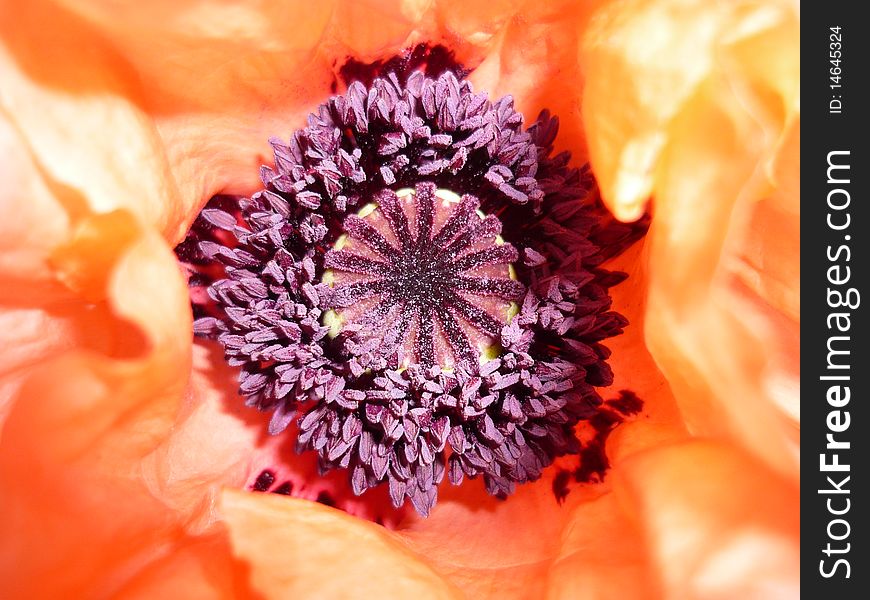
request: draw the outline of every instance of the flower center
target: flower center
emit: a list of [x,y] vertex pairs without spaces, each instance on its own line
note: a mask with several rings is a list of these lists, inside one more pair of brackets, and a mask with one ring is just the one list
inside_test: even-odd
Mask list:
[[444,476],[455,486],[467,478],[482,477],[490,494],[505,496],[518,484],[537,479],[556,457],[579,450],[575,425],[596,415],[602,400],[595,388],[613,382],[602,340],[620,333],[627,320],[611,310],[607,288],[621,279],[601,268],[601,262],[635,239],[638,232],[614,226],[596,200],[588,171],[569,168],[567,153],[551,156],[558,123],[545,111],[526,129],[509,96],[493,101],[448,71],[433,79],[416,70],[406,76],[391,72],[366,84],[354,81],[343,94],[330,98],[287,143],[273,138],[274,166],[261,168],[262,189],[248,198],[217,198],[207,207],[178,251],[193,272],[191,286],[208,285],[196,298],[194,332],[220,341],[229,364],[240,368],[239,391],[249,405],[273,413],[267,430],[276,435],[296,421],[296,449],[317,453],[319,470],[345,469],[354,495],[384,484],[395,507],[408,500],[421,515],[429,514]]
[[427,368],[437,364],[446,369],[462,363],[469,370],[498,354],[500,332],[517,310],[516,301],[525,293],[525,287],[515,279],[512,263],[518,259],[518,251],[500,238],[501,224],[495,216],[484,216],[475,197],[463,196],[423,183],[414,190],[383,191],[377,201],[344,221],[345,231],[325,258],[325,280],[332,285],[333,293],[328,303],[332,308],[323,315],[334,337],[347,326],[363,341],[357,348],[402,367],[415,363]]

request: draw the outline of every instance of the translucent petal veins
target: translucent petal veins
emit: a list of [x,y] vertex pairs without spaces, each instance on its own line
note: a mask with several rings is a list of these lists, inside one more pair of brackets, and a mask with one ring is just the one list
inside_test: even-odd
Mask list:
[[408,501],[424,516],[432,509],[445,473],[452,484],[482,476],[490,493],[503,497],[517,484],[536,479],[556,457],[580,449],[573,431],[578,422],[595,415],[602,400],[594,387],[612,383],[603,339],[620,333],[627,320],[611,310],[607,288],[622,279],[598,266],[640,236],[644,229],[614,224],[597,201],[589,173],[569,168],[566,154],[550,157],[558,123],[545,112],[526,130],[509,97],[492,102],[448,71],[435,79],[416,72],[374,79],[369,86],[356,82],[321,106],[289,141],[271,140],[276,164],[261,170],[264,189],[249,198],[215,197],[176,252],[189,269],[197,335],[219,340],[229,364],[240,367],[239,390],[249,405],[274,413],[267,429],[277,435],[295,420],[298,426],[297,450],[317,452],[322,469],[345,468],[354,494],[386,483],[394,506]]

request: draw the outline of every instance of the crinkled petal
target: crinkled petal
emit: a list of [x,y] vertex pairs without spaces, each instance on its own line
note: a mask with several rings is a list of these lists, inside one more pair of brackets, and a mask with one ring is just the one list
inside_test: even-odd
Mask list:
[[204,598],[226,600],[239,600],[247,598],[259,598],[248,585],[249,569],[232,556],[227,535],[221,534],[193,537],[178,542],[171,552],[155,560],[140,570],[115,593],[112,597],[126,600],[162,598]]
[[68,235],[69,218],[61,203],[55,199],[14,126],[0,111],[0,181],[0,206],[5,217],[0,221],[0,275],[5,283],[0,292],[0,329],[3,333],[3,342],[0,346],[0,425],[20,384],[39,362],[50,358],[52,354],[75,343],[74,313],[64,301],[67,296],[66,290],[55,281],[47,260],[57,239]]
[[696,434],[732,437],[748,447],[781,471],[797,476],[799,434],[798,379],[799,367],[799,87],[798,16],[792,3],[749,1],[716,5],[682,0],[622,2],[600,11],[587,37],[582,58],[588,75],[584,111],[593,165],[605,200],[621,219],[637,218],[651,196],[655,212],[648,243],[650,276],[647,339],[655,357],[674,390],[689,429]]
[[681,444],[665,445],[625,460],[615,472],[615,491],[644,532],[657,575],[667,597],[714,598],[793,598],[799,596],[799,504],[793,502],[799,487],[770,469],[751,455],[731,445],[694,439]]
[[82,218],[90,212],[107,212],[123,208],[169,235],[178,235],[181,221],[191,207],[192,196],[181,199],[168,168],[162,141],[153,122],[139,105],[142,95],[137,78],[110,44],[85,23],[46,3],[5,3],[0,10],[0,75],[4,83],[0,96],[0,108],[25,141],[25,151],[36,157],[37,166],[55,186],[61,186],[65,211],[72,220]]
[[662,596],[656,572],[646,554],[645,541],[635,522],[621,509],[615,494],[606,494],[599,498],[587,500],[577,506],[564,528],[558,557],[549,569],[546,599],[607,600],[658,598]]
[[[570,150],[575,164],[582,164],[587,159],[586,138],[583,121],[579,116],[585,76],[577,57],[589,17],[602,2],[598,1],[559,0],[555,2],[486,2],[480,3],[458,2],[444,3],[443,13],[447,22],[463,22],[457,25],[469,42],[486,40],[482,60],[470,77],[476,88],[489,90],[491,96],[512,95],[516,100],[517,109],[530,119],[546,108],[560,118],[559,134],[555,142],[557,150]],[[496,31],[492,31],[495,24],[503,25]],[[469,6],[459,10],[457,4]]]
[[341,507],[348,512],[365,518],[372,516],[371,506],[387,505],[386,491],[363,498],[351,497],[347,481],[340,473],[320,474],[315,456],[309,453],[299,455],[294,451],[295,439],[291,435],[274,436],[266,435],[270,415],[247,408],[238,396],[238,373],[224,362],[220,348],[216,343],[199,341],[193,345],[192,373],[186,399],[165,438],[141,462],[141,474],[149,490],[185,519],[187,531],[195,534],[211,531],[222,516],[217,509],[223,487],[242,489],[254,482],[261,473],[269,471],[275,474],[275,488],[288,481],[291,485],[294,497],[315,501],[324,493],[331,497],[347,498]]
[[381,597],[435,599],[462,598],[460,592],[430,566],[426,558],[413,552],[394,534],[377,525],[354,518],[338,510],[302,500],[228,490],[222,496],[222,512],[226,519],[236,554],[250,564],[252,585],[266,598],[310,598]]
[[179,195],[167,205],[177,210],[183,222],[174,221],[165,230],[166,236],[177,244],[204,203],[215,193],[249,193],[258,185],[258,169],[271,155],[268,138],[285,134],[302,123],[310,110],[329,94],[334,81],[333,58],[322,55],[328,28],[337,11],[335,2],[300,2],[278,3],[244,2],[203,4],[176,2],[120,3],[95,0],[80,2],[39,3],[44,11],[43,20],[58,24],[57,29],[73,27],[70,39],[79,41],[85,34],[75,32],[75,28],[86,29],[103,41],[124,75],[133,75],[138,83],[135,96],[138,106],[149,115],[165,149],[155,154],[164,158]]
[[[0,443],[0,505],[0,526],[5,568],[0,583],[6,596],[29,597],[58,594],[110,593],[134,569],[159,555],[182,533],[181,525],[146,488],[136,472],[139,460],[167,433],[175,416],[189,364],[189,337],[177,334],[190,328],[185,286],[169,248],[156,235],[141,231],[130,213],[118,212],[86,218],[66,246],[65,261],[56,266],[62,281],[70,282],[74,302],[91,307],[93,331],[103,345],[92,350],[85,345],[43,362],[23,384],[12,404]],[[150,291],[142,294],[143,283]]]

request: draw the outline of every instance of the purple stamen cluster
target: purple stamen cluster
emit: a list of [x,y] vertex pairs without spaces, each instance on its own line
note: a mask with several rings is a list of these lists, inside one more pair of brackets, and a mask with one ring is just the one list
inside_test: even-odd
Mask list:
[[[598,266],[615,248],[636,238],[636,231],[603,225],[601,208],[591,196],[589,173],[568,168],[568,154],[551,155],[558,123],[545,112],[527,131],[509,96],[494,102],[448,72],[435,79],[414,72],[403,86],[393,73],[367,87],[356,83],[324,104],[287,143],[272,139],[276,166],[260,171],[264,189],[250,198],[222,199],[204,210],[178,254],[206,278],[210,306],[197,306],[196,334],[219,340],[230,364],[241,368],[239,389],[249,405],[273,412],[268,431],[276,435],[298,418],[297,449],[317,452],[322,469],[347,468],[355,494],[386,482],[395,507],[408,500],[425,516],[436,502],[438,485],[446,474],[452,484],[483,475],[488,492],[504,497],[519,483],[536,479],[557,456],[578,451],[575,424],[594,415],[602,401],[595,388],[613,382],[602,340],[620,333],[627,320],[611,310],[607,288],[621,279]],[[436,187],[458,192],[463,198],[439,224],[431,208]],[[359,317],[331,332],[325,314],[369,302]],[[515,316],[481,308],[488,297],[517,301]],[[469,341],[473,330],[486,334],[498,350],[491,360]],[[387,225],[375,226],[354,213],[369,202],[377,205]],[[408,187],[416,189],[414,210],[406,213],[394,191]],[[432,341],[440,333],[455,359],[448,365],[439,359]],[[341,235],[356,240],[363,253],[335,247]],[[516,276],[493,275],[486,267],[511,264]],[[332,282],[323,280],[326,271],[351,273],[354,278]],[[492,242],[500,233],[507,243]]]

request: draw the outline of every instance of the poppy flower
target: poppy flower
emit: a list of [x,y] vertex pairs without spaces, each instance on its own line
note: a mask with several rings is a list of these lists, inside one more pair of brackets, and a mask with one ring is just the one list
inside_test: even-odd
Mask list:
[[[370,2],[185,4],[43,1],[3,5],[0,116],[3,186],[2,391],[0,398],[0,586],[5,596],[400,597],[792,597],[798,593],[799,131],[798,6],[788,2],[753,0],[714,6],[687,0],[532,3]],[[223,360],[232,343],[194,339],[191,332],[238,335],[227,321],[189,283],[174,249],[207,221],[212,259],[245,243],[246,207],[264,201],[262,176],[281,175],[289,141],[321,104],[351,92],[344,77],[358,65],[383,65],[417,47],[438,49],[464,68],[454,85],[486,91],[494,106],[507,94],[526,123],[511,130],[534,140],[536,159],[569,150],[574,168],[589,163],[604,205],[627,224],[651,213],[649,234],[599,267],[629,275],[608,288],[623,334],[606,340],[613,381],[592,413],[567,420],[576,445],[551,451],[532,474],[482,461],[459,486],[440,485],[437,500],[407,489],[409,478],[384,481],[368,461],[335,451],[329,473],[318,471],[318,429],[292,423],[292,411],[311,407],[277,405],[271,360]],[[508,327],[525,323],[522,292],[536,284],[524,274],[552,251],[525,247],[492,203],[499,185],[505,201],[535,211],[535,174],[510,172],[435,209],[441,182],[407,182],[407,191],[381,194],[367,214],[342,215],[347,241],[326,237],[320,256],[333,278],[298,293],[331,293],[339,340],[370,326],[353,305],[396,290],[353,285],[395,272],[412,248],[396,236],[390,249],[371,240],[432,207],[434,217],[415,221],[414,238],[457,215],[476,233],[475,250],[502,257],[462,281],[507,306],[485,303],[479,327],[445,332],[440,347],[394,333],[422,327],[393,316],[375,339],[393,349],[382,361],[350,346],[346,358],[374,371],[405,352],[427,368],[477,369],[461,339],[481,341],[480,354],[499,342],[486,318]],[[463,311],[462,292],[444,284],[433,304],[406,280],[391,275],[418,311]],[[525,130],[546,109],[561,120],[555,140]],[[511,419],[487,425],[485,407],[473,419],[484,442],[494,445]],[[599,206],[591,186],[577,206]],[[210,285],[233,278],[223,272],[208,274]],[[607,232],[637,231],[608,221]],[[315,450],[295,455],[296,439]],[[329,327],[319,314],[309,330]]]

